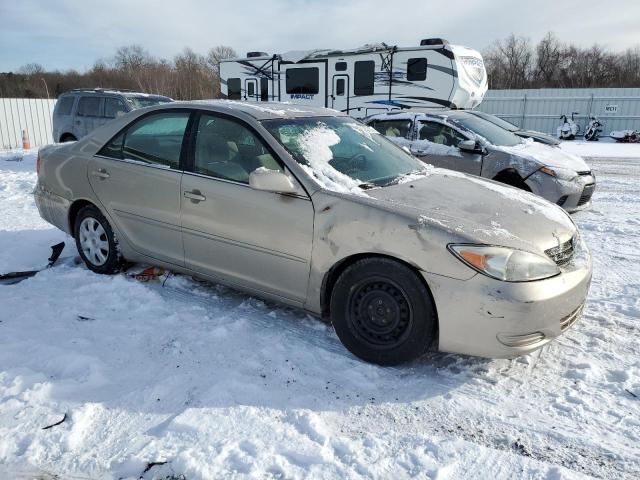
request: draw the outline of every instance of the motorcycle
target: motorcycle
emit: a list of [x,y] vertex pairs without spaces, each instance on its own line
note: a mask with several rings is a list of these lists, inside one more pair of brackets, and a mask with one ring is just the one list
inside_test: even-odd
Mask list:
[[585,130],[584,138],[588,141],[599,141],[599,136],[602,131],[603,124],[599,120],[596,116],[590,116],[590,120]]
[[636,130],[624,130],[620,131],[612,131],[609,136],[618,142],[623,143],[640,143],[640,131]]
[[571,112],[571,119],[568,119],[567,115],[564,114],[559,117],[563,122],[561,126],[558,127],[558,138],[565,140],[573,140],[580,131],[580,126],[576,123],[574,117],[580,112]]

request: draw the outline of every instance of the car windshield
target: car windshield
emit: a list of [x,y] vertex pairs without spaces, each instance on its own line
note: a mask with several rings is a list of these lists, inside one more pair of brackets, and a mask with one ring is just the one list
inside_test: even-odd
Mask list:
[[348,117],[315,117],[306,118],[275,120],[264,120],[263,124],[275,138],[294,158],[301,165],[325,187],[331,190],[344,191],[352,191],[390,184],[409,174],[426,170],[426,165],[391,142],[373,128],[362,124]]
[[490,143],[497,146],[514,146],[522,143],[522,140],[515,134],[502,128],[491,122],[485,120],[475,115],[461,112],[455,112],[449,115],[449,119],[485,139]]
[[515,125],[496,116],[482,112],[474,111],[473,114],[511,132],[515,132],[521,129]]
[[171,98],[159,96],[126,96],[127,100],[131,105],[135,109],[158,105],[172,102]]

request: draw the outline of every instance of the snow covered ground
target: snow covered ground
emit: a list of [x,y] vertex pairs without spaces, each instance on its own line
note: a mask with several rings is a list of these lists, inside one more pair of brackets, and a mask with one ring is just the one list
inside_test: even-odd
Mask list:
[[329,327],[302,312],[269,303],[217,286],[174,275],[144,284],[122,274],[111,277],[95,275],[78,262],[73,241],[38,218],[31,193],[36,179],[34,155],[0,153],[0,273],[43,266],[51,245],[65,239],[68,245],[57,265],[19,284],[0,287],[0,479],[21,479],[214,478],[532,478],[569,479],[591,477],[640,478],[640,158],[621,160],[629,146],[608,145],[608,154],[591,162],[599,182],[591,209],[574,215],[594,255],[594,279],[583,319],[544,350],[516,360],[491,360],[437,353],[400,368],[384,368],[363,363],[348,354]]
[[640,159],[640,144],[634,144],[618,143],[608,137],[602,137],[598,142],[581,140],[569,141],[562,142],[560,148],[567,152],[582,156],[587,160],[598,159],[609,159],[613,158],[622,159]]

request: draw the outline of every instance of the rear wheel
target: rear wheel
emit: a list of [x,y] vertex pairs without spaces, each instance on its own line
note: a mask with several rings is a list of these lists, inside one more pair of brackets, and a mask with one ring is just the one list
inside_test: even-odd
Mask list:
[[344,345],[355,355],[367,361],[384,365],[394,365],[410,361],[422,355],[435,340],[436,315],[431,294],[413,270],[391,259],[379,258],[370,258],[357,261],[344,270],[335,283],[331,297],[331,319],[337,334]]
[[111,227],[106,219],[98,209],[93,204],[82,208],[78,213],[75,223],[75,238],[78,251],[81,257],[89,269],[97,273],[106,274],[112,274],[117,272],[120,268],[122,264],[122,258],[118,250],[116,238]]

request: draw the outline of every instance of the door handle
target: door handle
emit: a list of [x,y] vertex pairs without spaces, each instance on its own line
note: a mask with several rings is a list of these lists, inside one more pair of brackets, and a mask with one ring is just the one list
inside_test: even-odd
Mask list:
[[200,191],[198,190],[194,190],[192,191],[185,191],[183,194],[185,198],[189,198],[190,199],[192,203],[198,203],[206,200],[206,196],[202,195]]
[[110,174],[105,169],[101,168],[100,169],[92,171],[92,175],[101,179],[102,180],[104,180],[110,177]]

